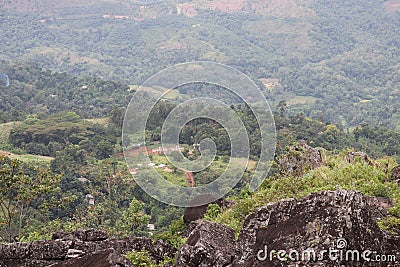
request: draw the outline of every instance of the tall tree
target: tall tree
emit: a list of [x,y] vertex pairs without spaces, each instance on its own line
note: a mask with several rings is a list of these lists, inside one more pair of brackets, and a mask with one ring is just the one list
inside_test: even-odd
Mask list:
[[59,190],[59,186],[61,179],[61,175],[53,175],[48,168],[44,169],[32,168],[26,166],[21,162],[17,160],[8,158],[4,155],[0,157],[0,238],[4,241],[11,242],[16,239],[20,239],[23,233],[24,227],[28,225],[35,213],[40,211],[45,212],[51,203],[50,195]]

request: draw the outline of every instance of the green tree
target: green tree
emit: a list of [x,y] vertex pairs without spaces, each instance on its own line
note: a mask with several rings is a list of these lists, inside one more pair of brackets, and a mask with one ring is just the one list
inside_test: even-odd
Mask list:
[[127,237],[131,236],[135,234],[139,234],[144,231],[151,217],[145,213],[144,208],[144,204],[135,198],[130,202],[129,206],[121,211],[121,215],[119,220],[117,221],[116,226],[118,232],[118,236]]
[[11,242],[15,239],[20,239],[23,234],[24,227],[28,225],[36,212],[45,212],[51,203],[50,195],[55,192],[59,191],[59,186],[61,179],[61,175],[53,175],[49,168],[43,169],[34,168],[30,170],[23,165],[20,161],[3,156],[1,156],[0,161],[0,238],[4,241]]

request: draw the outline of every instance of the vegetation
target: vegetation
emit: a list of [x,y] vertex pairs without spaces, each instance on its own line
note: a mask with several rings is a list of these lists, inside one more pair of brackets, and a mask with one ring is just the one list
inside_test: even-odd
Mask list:
[[39,169],[32,166],[26,165],[19,161],[1,155],[0,162],[1,167],[0,172],[0,240],[10,242],[17,241],[21,238],[32,221],[36,219],[40,219],[41,215],[46,213],[52,205],[61,205],[59,197],[60,190],[59,185],[61,179],[61,175],[53,175],[49,169]]
[[[396,128],[399,124],[398,84],[399,40],[398,13],[384,12],[383,1],[359,0],[350,2],[319,0],[298,2],[289,0],[275,8],[266,9],[257,1],[249,1],[249,12],[224,12],[207,10],[205,0],[193,2],[199,9],[198,15],[192,18],[176,14],[176,1],[148,3],[132,1],[119,2],[111,1],[80,1],[80,5],[74,4],[57,5],[43,4],[39,13],[22,11],[23,15],[13,10],[12,4],[0,9],[2,30],[0,36],[3,47],[3,59],[34,62],[38,66],[79,75],[84,74],[91,78],[75,79],[66,73],[53,75],[37,69],[32,77],[24,77],[29,65],[16,63],[1,70],[10,77],[10,87],[1,86],[2,101],[8,101],[2,120],[8,120],[22,109],[12,107],[24,103],[29,99],[34,103],[23,108],[35,108],[34,113],[52,111],[55,107],[58,112],[72,109],[82,116],[104,114],[104,108],[111,103],[127,101],[126,87],[116,81],[123,81],[130,84],[140,84],[152,74],[172,64],[196,60],[210,60],[229,64],[238,68],[256,80],[260,78],[279,78],[279,85],[266,88],[266,93],[276,106],[281,100],[289,101],[288,111],[295,114],[301,111],[307,116],[315,118],[319,116],[330,122],[347,127],[356,126],[365,123]],[[100,85],[94,75],[115,81]],[[53,83],[54,76],[60,77],[63,83]],[[21,86],[22,82],[29,83],[31,91]],[[120,18],[114,18],[112,14],[119,14]],[[40,102],[40,106],[36,107],[35,102]]]
[[[188,97],[207,96],[225,101],[243,122],[249,134],[251,161],[242,179],[228,197],[236,201],[229,210],[210,204],[205,219],[225,224],[240,232],[245,216],[258,207],[285,198],[301,198],[312,192],[350,188],[371,196],[390,197],[394,203],[389,216],[377,222],[383,229],[399,234],[400,214],[400,188],[390,178],[389,171],[400,162],[400,100],[399,78],[400,41],[399,12],[385,13],[383,1],[367,0],[342,1],[336,0],[279,1],[270,1],[268,5],[256,0],[243,1],[242,12],[223,9],[210,9],[206,0],[188,1],[197,14],[192,17],[176,7],[186,1],[98,1],[88,0],[58,3],[46,0],[39,4],[23,1],[3,1],[0,5],[1,78],[0,91],[0,242],[24,241],[49,239],[52,232],[92,227],[105,230],[115,237],[144,236],[165,240],[178,247],[184,243],[183,209],[166,205],[151,198],[135,183],[131,173],[142,172],[141,168],[127,169],[122,152],[123,147],[134,151],[142,145],[157,148],[163,123],[172,109]],[[276,156],[269,175],[257,192],[250,193],[247,187],[260,151],[261,136],[255,116],[246,104],[235,96],[223,93],[217,85],[205,86],[201,83],[180,86],[171,90],[163,88],[143,88],[149,95],[154,91],[167,93],[166,100],[156,104],[147,122],[146,144],[135,144],[128,138],[122,143],[121,134],[126,106],[140,83],[156,72],[170,65],[195,60],[207,60],[224,63],[237,68],[255,80],[270,101],[277,130]],[[196,145],[205,138],[212,138],[218,150],[215,161],[204,171],[194,173],[195,185],[200,186],[215,180],[225,169],[229,160],[231,145],[227,131],[217,122],[203,117],[188,122],[181,130],[179,140],[188,159],[195,160],[200,154]],[[298,141],[303,141],[323,152],[324,166],[311,170],[305,168],[301,175],[284,175],[278,161]],[[157,169],[166,179],[175,184],[190,186],[182,171],[170,165],[164,154],[150,156],[155,165],[166,164],[169,169]],[[174,260],[168,258],[162,263],[154,264],[146,251],[127,253],[127,259],[139,266],[160,266]],[[346,154],[351,151],[362,151],[368,154],[373,164],[346,161]],[[156,229],[150,231],[147,224],[154,224]]]
[[257,208],[269,203],[289,198],[301,199],[311,193],[326,190],[336,190],[340,189],[355,190],[363,193],[369,196],[388,197],[392,199],[395,205],[391,212],[391,216],[380,222],[383,227],[387,229],[395,229],[398,227],[399,217],[398,210],[400,206],[400,189],[397,184],[387,180],[387,170],[392,168],[398,164],[392,158],[386,158],[375,160],[373,167],[365,162],[348,163],[346,159],[347,150],[337,154],[327,155],[324,166],[307,172],[301,176],[285,176],[277,175],[265,180],[261,187],[257,191],[253,193],[243,190],[240,196],[233,198],[236,202],[232,208],[220,212],[216,212],[215,207],[211,205],[207,213],[209,218],[232,227],[238,233],[241,229],[245,216],[252,212]]

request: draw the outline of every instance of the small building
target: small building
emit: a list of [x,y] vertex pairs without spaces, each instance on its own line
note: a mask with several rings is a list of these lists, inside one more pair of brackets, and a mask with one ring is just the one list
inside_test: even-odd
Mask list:
[[89,183],[90,182],[87,178],[83,177],[79,177],[78,180],[83,183],[87,183],[85,182]]
[[275,78],[263,78],[259,79],[263,84],[266,88],[269,88],[279,85],[279,79]]
[[94,196],[90,194],[87,194],[86,197],[88,199],[89,205],[95,205],[95,203]]

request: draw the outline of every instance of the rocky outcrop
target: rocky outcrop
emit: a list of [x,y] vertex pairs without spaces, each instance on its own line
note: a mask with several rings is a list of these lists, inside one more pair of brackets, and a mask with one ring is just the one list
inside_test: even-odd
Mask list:
[[290,147],[288,151],[279,160],[280,168],[283,174],[291,175],[295,175],[297,176],[302,175],[306,171],[317,168],[323,165],[323,161],[321,153],[319,150],[307,145],[307,142],[302,141],[297,144]]
[[[57,233],[53,235],[53,240],[49,241],[42,241],[27,243],[16,243],[0,245],[0,266],[5,267],[24,266],[28,267],[57,266],[86,266],[84,265],[78,265],[86,262],[90,262],[90,258],[96,259],[96,262],[103,262],[107,266],[127,266],[123,259],[123,255],[131,251],[138,251],[147,250],[152,260],[156,262],[163,260],[165,256],[173,258],[175,256],[176,250],[173,246],[168,243],[161,240],[154,242],[151,239],[135,237],[122,239],[109,239],[106,232],[91,230],[80,230],[72,233]],[[104,266],[102,265],[86,265],[89,266]],[[113,251],[109,251],[112,247]]]
[[396,166],[396,167],[392,169],[391,173],[392,179],[393,181],[398,183],[399,187],[400,185],[400,166]]
[[119,253],[112,248],[111,249],[103,250],[97,252],[91,253],[80,258],[73,259],[51,265],[51,267],[95,267],[93,266],[100,267],[133,267],[135,266],[131,263],[124,257]]
[[[232,230],[209,222],[198,223],[193,229],[189,236],[188,241],[180,250],[178,255],[177,266],[219,266],[240,267],[261,266],[265,267],[286,266],[400,266],[400,238],[382,231],[375,222],[374,215],[377,211],[382,215],[390,204],[387,199],[366,197],[360,193],[342,190],[344,191],[326,191],[318,193],[314,193],[299,201],[292,199],[284,200],[261,207],[246,217],[243,228],[235,245],[232,236]],[[389,261],[372,263],[367,260],[372,259],[376,255],[385,255]],[[233,245],[237,248],[233,254],[232,249]],[[397,262],[390,261],[396,257]]]
[[[325,191],[311,194],[301,200],[289,199],[263,206],[247,216],[236,241],[233,229],[226,226],[206,221],[196,221],[189,224],[187,235],[187,241],[179,250],[176,267],[204,267],[208,266],[241,267],[259,266],[268,267],[291,266],[379,266],[400,267],[400,237],[384,232],[378,227],[376,220],[387,215],[387,210],[393,205],[389,198],[369,197],[354,191],[339,190],[341,191]],[[0,245],[0,267],[24,266],[83,267],[87,266],[108,267],[128,267],[133,266],[122,256],[128,252],[147,250],[153,262],[159,262],[167,256],[171,258],[175,256],[176,249],[164,241],[153,242],[149,239],[143,238],[110,239],[105,232],[91,230],[68,233],[56,233],[52,241],[6,244]],[[371,262],[379,255],[386,257],[384,262]]]
[[373,219],[378,219],[378,220],[383,218],[389,215],[389,209],[393,207],[393,203],[391,199],[386,197],[376,197],[366,196],[367,203],[369,204]]
[[[306,251],[314,251],[317,257],[323,256],[316,264],[312,264],[293,254],[292,263],[307,266],[319,265],[324,266],[369,266],[366,260],[360,260],[336,262],[331,260],[328,255],[324,255],[322,251],[342,250],[345,255],[348,250],[356,250],[360,253],[370,250],[382,254],[396,255],[400,259],[399,249],[400,245],[400,239],[385,233],[378,227],[373,217],[367,198],[360,193],[352,191],[327,191],[310,195],[299,202],[293,199],[283,201],[265,206],[248,216],[245,221],[243,229],[240,233],[238,240],[238,248],[240,257],[236,258],[233,266],[287,266],[282,258],[288,260],[288,254],[292,250],[301,254]],[[280,250],[288,252],[279,259],[277,253]],[[386,261],[384,264],[375,266],[390,266]]]
[[192,200],[190,204],[194,206],[186,208],[184,214],[183,219],[186,225],[189,225],[190,223],[203,218],[206,213],[209,204],[208,204],[197,206],[196,203],[205,203],[210,202],[213,204],[217,204],[218,206],[222,208],[226,208],[230,207],[233,203],[232,201],[229,201],[225,199],[221,198],[213,202],[212,203],[211,200],[216,198],[212,195],[204,194],[206,195],[203,195],[199,196]]
[[178,267],[204,267],[209,266],[220,267],[225,266],[231,263],[235,255],[235,238],[233,229],[226,226],[211,222],[206,221],[202,221],[197,223],[191,223],[194,225],[193,229],[189,235],[186,243],[180,248],[176,265]]

